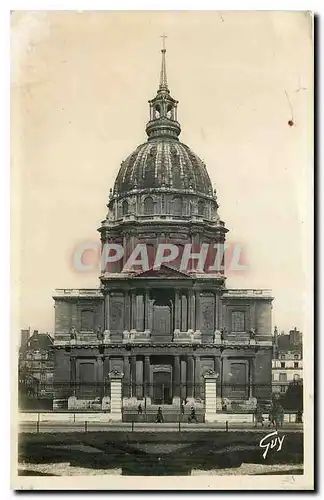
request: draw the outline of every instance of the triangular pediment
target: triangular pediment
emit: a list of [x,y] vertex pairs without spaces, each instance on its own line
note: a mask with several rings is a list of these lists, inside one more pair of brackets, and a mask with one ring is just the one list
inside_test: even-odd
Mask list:
[[153,267],[145,271],[140,272],[135,276],[138,277],[144,277],[161,278],[165,277],[176,278],[186,278],[191,277],[186,273],[185,273],[173,268],[166,265],[161,265],[160,269],[153,268]]

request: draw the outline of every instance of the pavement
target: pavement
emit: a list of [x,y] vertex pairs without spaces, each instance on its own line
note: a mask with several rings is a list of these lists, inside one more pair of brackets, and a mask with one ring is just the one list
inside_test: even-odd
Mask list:
[[[149,423],[135,422],[133,426],[131,422],[66,422],[40,422],[39,425],[35,422],[21,422],[19,431],[26,433],[51,433],[58,432],[62,433],[77,432],[96,432],[100,431],[129,432],[179,432],[179,423]],[[180,432],[196,432],[227,431],[223,422],[221,423],[209,423],[207,424],[201,423],[196,424],[180,423]],[[262,429],[267,432],[271,432],[275,429],[266,425],[263,428],[259,425],[256,429],[252,423],[233,423],[228,425],[228,432],[238,431],[249,432],[260,432]],[[303,431],[303,424],[288,423],[279,429],[283,432],[286,431],[299,433]]]

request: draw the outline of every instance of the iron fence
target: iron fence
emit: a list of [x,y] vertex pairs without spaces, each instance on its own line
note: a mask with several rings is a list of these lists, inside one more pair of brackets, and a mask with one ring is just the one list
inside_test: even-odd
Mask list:
[[[249,410],[249,400],[252,406],[256,401],[266,407],[270,405],[273,398],[279,399],[284,407],[294,410],[302,409],[302,384],[287,384],[285,391],[281,390],[284,385],[271,383],[257,384],[230,384],[217,382],[216,387],[216,394],[223,411],[232,411],[230,412]],[[110,380],[99,383],[87,382],[82,383],[78,382],[55,382],[50,384],[38,383],[33,386],[28,386],[19,385],[19,398],[22,405],[26,403],[28,407],[32,407],[34,401],[36,407],[38,401],[60,400],[65,401],[72,396],[78,399],[89,401],[89,409],[96,405],[100,408],[103,397],[110,398]],[[130,400],[134,407],[139,402],[145,405],[170,405],[181,402],[193,402],[202,407],[205,401],[205,387],[203,383],[192,382],[186,383],[174,384],[141,384],[134,382],[129,384],[122,382],[122,400]]]

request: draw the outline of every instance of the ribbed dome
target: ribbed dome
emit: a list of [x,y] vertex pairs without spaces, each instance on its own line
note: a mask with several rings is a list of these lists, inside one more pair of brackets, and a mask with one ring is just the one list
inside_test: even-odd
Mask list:
[[162,61],[159,88],[155,97],[149,101],[150,109],[149,121],[146,126],[146,132],[148,136],[148,141],[137,148],[122,164],[115,182],[113,196],[118,198],[125,197],[132,191],[145,190],[166,190],[185,192],[202,196],[213,197],[212,185],[205,165],[199,157],[187,146],[179,141],[181,128],[177,118],[177,109],[178,101],[172,97],[168,88],[166,74],[165,53],[165,46],[162,50]]
[[192,191],[198,194],[213,196],[212,185],[205,165],[199,157],[186,145],[176,140],[165,137],[160,137],[142,144],[123,162],[116,179],[114,190],[114,195],[120,196],[129,192],[135,189],[152,189],[156,190],[160,188],[178,191]]

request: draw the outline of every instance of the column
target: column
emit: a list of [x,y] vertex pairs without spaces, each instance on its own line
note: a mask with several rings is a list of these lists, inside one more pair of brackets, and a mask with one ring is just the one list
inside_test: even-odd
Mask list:
[[108,396],[109,394],[109,379],[108,375],[110,371],[110,360],[109,356],[105,356],[104,361],[104,374],[103,378],[104,384],[104,397]]
[[110,294],[108,291],[105,297],[105,319],[104,323],[105,325],[104,329],[110,331]]
[[212,371],[204,375],[205,385],[205,423],[211,422],[215,422],[217,417],[216,410],[216,378],[217,380],[216,374]]
[[[181,375],[180,358],[177,354],[176,356],[175,354],[174,359],[173,381],[173,402],[178,403],[180,403],[180,381]],[[175,398],[177,398],[177,401],[174,401]]]
[[175,291],[175,330],[181,331],[180,330],[180,324],[181,310],[181,306],[179,290],[177,288]]
[[115,370],[109,373],[110,381],[110,395],[111,399],[110,400],[110,420],[117,421],[122,421],[122,385],[123,373],[118,372],[118,370]]
[[77,407],[76,386],[76,359],[73,355],[70,358],[70,395],[68,399],[68,409],[74,409]]
[[75,356],[71,356],[70,359],[70,391],[72,396],[76,396],[76,360]]
[[219,330],[219,296],[216,292],[215,296],[215,300],[214,307],[215,307],[214,312],[214,330]]
[[123,369],[124,373],[123,384],[123,397],[128,398],[130,397],[130,370],[130,356],[126,355],[123,359]]
[[152,396],[152,391],[150,377],[150,369],[151,371],[150,364],[150,356],[145,354],[144,359],[144,397],[148,398],[147,397],[151,398]]
[[255,302],[253,302],[250,307],[249,324],[247,329],[246,330],[253,328],[255,329],[256,327],[256,306]]
[[136,292],[135,290],[131,290],[131,295],[130,293],[131,301],[131,325],[130,329],[133,330],[137,329],[136,328]]
[[96,392],[96,396],[100,397],[100,400],[103,396],[103,384],[104,386],[103,379],[103,358],[102,356],[98,356],[97,359],[97,367],[96,365],[97,371],[97,375],[96,379],[97,383]]
[[188,290],[188,330],[192,330],[194,329],[194,325],[195,311],[193,290]]
[[127,250],[128,245],[128,241],[127,234],[124,234],[123,237],[123,246],[124,252],[122,260],[122,271],[124,268],[126,263],[129,256]]
[[194,370],[194,359],[192,355],[189,355],[187,359],[187,398],[193,398],[193,394]]
[[132,397],[136,397],[136,356],[131,356],[131,395]]
[[194,360],[195,362],[194,373],[195,371],[195,397],[200,399],[202,390],[201,383],[202,383],[201,376],[201,363],[200,356],[195,356]]
[[249,398],[255,397],[255,390],[254,386],[255,374],[255,364],[256,362],[255,358],[253,358],[249,360]]
[[130,291],[126,290],[124,292],[124,329],[125,331],[129,331],[130,329],[130,301],[129,292]]
[[223,386],[224,384],[224,376],[223,369],[224,361],[223,356],[221,356],[220,361],[220,381],[221,389],[220,394],[221,392],[221,397],[222,399],[225,393]]
[[144,330],[149,330],[149,290],[145,290],[144,299]]
[[195,329],[196,331],[200,331],[201,327],[201,306],[200,293],[201,292],[197,291],[195,293]]

